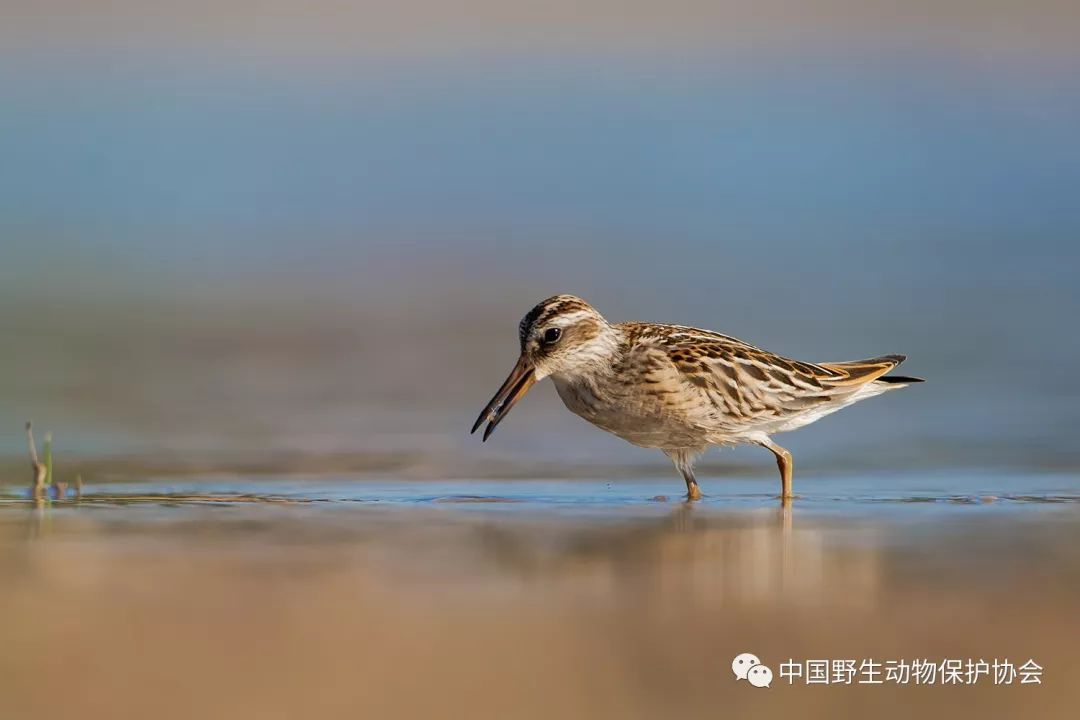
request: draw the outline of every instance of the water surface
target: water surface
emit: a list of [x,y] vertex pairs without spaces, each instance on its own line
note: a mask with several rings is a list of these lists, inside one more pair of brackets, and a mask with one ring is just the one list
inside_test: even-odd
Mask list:
[[[0,629],[7,649],[0,660],[0,688],[12,717],[427,717],[455,712],[474,717],[715,717],[722,715],[829,717],[857,712],[885,718],[944,712],[1025,717],[1068,717],[1080,696],[1072,679],[1080,669],[1075,608],[1080,600],[1080,495],[1075,478],[1066,475],[998,476],[976,473],[801,478],[801,497],[785,511],[772,496],[776,482],[762,478],[707,480],[705,501],[691,506],[679,501],[677,479],[408,482],[386,478],[267,477],[166,479],[88,487],[83,497],[34,506],[19,488],[8,487],[0,505]],[[777,679],[766,690],[733,679],[729,663],[740,652],[754,652],[775,671],[791,659],[1034,659],[1044,670],[1041,684],[814,686]]]

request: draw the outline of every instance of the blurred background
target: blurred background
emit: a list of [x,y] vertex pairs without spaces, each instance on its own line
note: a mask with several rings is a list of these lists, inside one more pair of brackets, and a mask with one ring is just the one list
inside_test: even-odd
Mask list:
[[[21,719],[433,717],[464,708],[472,718],[715,718],[720,707],[737,717],[935,717],[959,708],[965,717],[1075,717],[1078,674],[1080,403],[1080,288],[1080,3],[1061,0],[544,0],[323,0],[0,0],[0,639],[0,715]],[[517,322],[536,302],[562,291],[582,295],[609,318],[701,325],[810,362],[908,353],[903,371],[928,382],[848,409],[782,440],[796,457],[798,502],[778,508],[773,458],[757,447],[711,452],[701,473],[704,502],[678,503],[683,485],[660,452],[637,449],[567,413],[548,382],[534,389],[485,445],[467,429],[517,358]],[[728,676],[732,656],[750,650],[778,671],[785,658],[1030,659],[1045,668],[1045,685],[913,686],[751,689]],[[56,435],[56,500],[30,496],[24,421]],[[61,488],[81,474],[87,492]]]
[[[67,457],[153,457],[213,463],[241,458],[318,457],[328,465],[389,462],[407,474],[438,476],[525,464],[570,473],[610,464],[661,466],[666,459],[590,429],[563,410],[551,387],[539,386],[484,447],[466,431],[516,358],[516,322],[534,303],[557,292],[579,293],[611,319],[666,321],[715,329],[804,360],[844,360],[900,351],[911,356],[904,370],[930,382],[847,411],[787,439],[803,470],[885,467],[1080,467],[1077,312],[1080,251],[1080,6],[1059,0],[850,0],[509,2],[502,0],[295,3],[267,0],[169,2],[0,0],[0,453],[23,461],[23,420],[54,430]],[[742,449],[709,458],[774,472],[760,451]]]

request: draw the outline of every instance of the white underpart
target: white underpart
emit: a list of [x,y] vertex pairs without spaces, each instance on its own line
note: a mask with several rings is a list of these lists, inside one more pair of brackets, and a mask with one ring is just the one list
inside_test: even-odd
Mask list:
[[749,442],[756,442],[773,434],[787,432],[801,428],[843,408],[865,399],[879,395],[885,392],[907,386],[903,384],[889,384],[873,381],[859,387],[853,392],[838,399],[834,402],[813,407],[800,414],[754,428],[743,435]]

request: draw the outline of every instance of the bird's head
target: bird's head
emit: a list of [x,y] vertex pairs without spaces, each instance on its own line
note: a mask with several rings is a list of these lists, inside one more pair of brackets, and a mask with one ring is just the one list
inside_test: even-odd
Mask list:
[[510,375],[482,412],[473,427],[473,433],[486,420],[490,421],[483,435],[486,440],[501,420],[534,383],[548,376],[577,377],[597,372],[610,363],[618,345],[616,332],[603,316],[585,301],[573,295],[557,295],[541,302],[526,314],[519,324],[520,356]]

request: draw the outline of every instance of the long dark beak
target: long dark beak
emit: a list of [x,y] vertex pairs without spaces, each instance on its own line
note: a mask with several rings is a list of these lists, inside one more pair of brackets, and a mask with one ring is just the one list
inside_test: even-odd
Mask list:
[[534,369],[522,354],[506,380],[478,417],[472,428],[471,433],[475,432],[486,419],[489,423],[483,432],[483,441],[487,440],[501,421],[509,412],[520,398],[524,396],[530,388],[536,381]]

